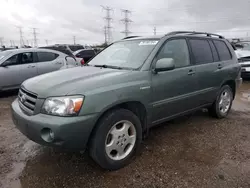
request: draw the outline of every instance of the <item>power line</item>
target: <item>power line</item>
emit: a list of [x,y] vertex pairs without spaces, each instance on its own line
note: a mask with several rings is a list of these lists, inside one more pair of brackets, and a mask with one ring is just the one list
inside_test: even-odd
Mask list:
[[38,45],[37,40],[38,42],[37,35],[38,33],[36,31],[37,28],[32,28],[33,30],[33,34],[34,40],[33,38],[34,42],[34,47],[38,47]]
[[131,14],[131,11],[126,9],[123,9],[121,10],[123,14],[124,12],[124,17],[121,21],[124,23],[125,29],[125,30],[120,33],[124,33],[125,35],[126,38],[131,32],[130,30],[129,32],[129,23],[133,22],[131,21],[133,20],[129,19],[129,14]]
[[106,12],[106,17],[105,15],[104,19],[106,22],[106,24],[104,28],[105,42],[110,43],[112,39],[111,27],[112,29],[111,24],[112,19],[111,16],[111,11],[113,11],[113,9],[107,6],[105,7],[106,6],[102,6],[103,10],[107,11]]

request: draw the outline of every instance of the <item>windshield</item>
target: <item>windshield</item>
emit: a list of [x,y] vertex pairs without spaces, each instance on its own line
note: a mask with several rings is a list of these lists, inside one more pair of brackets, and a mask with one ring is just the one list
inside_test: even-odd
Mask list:
[[0,61],[2,59],[11,53],[10,51],[0,51]]
[[155,46],[158,42],[158,40],[134,40],[130,41],[123,41],[115,43],[110,46],[101,52],[87,64],[92,65],[100,65],[115,66],[123,68],[127,68],[136,69],[143,65],[144,62]]

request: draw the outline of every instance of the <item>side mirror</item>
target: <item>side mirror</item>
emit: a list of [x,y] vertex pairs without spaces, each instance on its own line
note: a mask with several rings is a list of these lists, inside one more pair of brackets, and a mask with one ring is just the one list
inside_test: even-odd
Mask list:
[[67,56],[65,57],[66,65],[76,65],[77,66],[78,65],[75,58],[72,56]]
[[175,68],[174,60],[171,58],[161,58],[163,59],[159,59],[156,63],[154,71],[157,73],[157,72],[161,72],[165,71],[172,70]]

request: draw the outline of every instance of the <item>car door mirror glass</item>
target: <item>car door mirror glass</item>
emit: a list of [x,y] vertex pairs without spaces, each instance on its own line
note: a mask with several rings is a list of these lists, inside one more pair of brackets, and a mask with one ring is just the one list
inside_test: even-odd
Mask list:
[[172,70],[176,67],[175,66],[173,58],[164,58],[157,60],[155,67],[155,72],[160,72],[165,71]]

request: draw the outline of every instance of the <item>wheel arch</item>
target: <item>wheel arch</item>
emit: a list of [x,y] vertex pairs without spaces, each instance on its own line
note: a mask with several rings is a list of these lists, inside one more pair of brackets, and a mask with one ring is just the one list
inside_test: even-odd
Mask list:
[[233,100],[235,98],[236,92],[236,85],[235,80],[228,80],[224,81],[222,85],[221,86],[221,87],[225,85],[231,86],[229,87],[232,89],[233,95]]
[[87,146],[89,146],[91,138],[92,138],[94,134],[99,122],[106,114],[112,110],[119,109],[119,108],[126,109],[134,113],[139,119],[141,123],[142,129],[143,132],[148,130],[148,125],[147,114],[148,114],[146,106],[141,102],[136,100],[131,100],[129,101],[124,101],[110,105],[104,109],[103,110],[98,117],[94,127],[93,128],[89,137],[89,140]]

